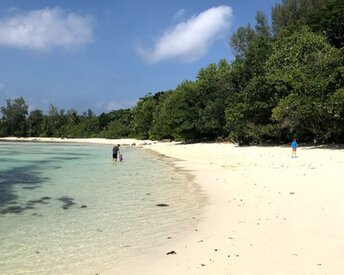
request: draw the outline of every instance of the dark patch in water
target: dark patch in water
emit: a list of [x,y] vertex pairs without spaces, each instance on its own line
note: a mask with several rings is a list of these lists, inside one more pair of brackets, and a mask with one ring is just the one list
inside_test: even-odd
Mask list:
[[12,213],[17,214],[21,213],[26,210],[30,209],[34,209],[34,207],[32,206],[28,206],[22,207],[24,206],[15,205],[17,206],[11,206],[4,208],[0,209],[0,214],[5,214]]
[[45,201],[46,200],[42,198],[37,200],[32,200],[28,201],[27,205],[41,204],[45,204],[49,203]]
[[23,162],[21,161],[19,161],[12,158],[0,158],[0,162],[17,162],[15,163],[19,162]]
[[58,200],[63,202],[64,203],[62,207],[64,210],[68,209],[72,206],[75,205],[75,204],[73,200],[75,199],[66,196],[62,196],[64,197],[58,198]]
[[170,205],[161,203],[160,204],[156,204],[156,206],[161,207],[167,207]]
[[[32,200],[28,201],[25,205],[23,204],[19,205],[16,201],[11,201],[6,204],[9,205],[14,205],[12,206],[0,208],[0,214],[14,213],[16,214],[21,213],[26,210],[31,210],[36,208],[35,205],[40,204],[48,204],[47,200],[49,200],[52,198],[50,197],[46,196],[36,200]],[[37,213],[33,213],[32,215],[37,215]]]
[[48,200],[52,198],[50,197],[45,196],[45,197],[40,198],[43,200]]
[[38,152],[30,152],[30,154],[48,155],[51,156],[59,156],[63,155],[67,154],[70,156],[78,156],[80,157],[90,155],[87,153],[79,153],[67,152],[64,154],[62,151],[62,154],[59,150],[59,152],[51,152],[53,151],[46,152],[40,151]]
[[61,166],[47,166],[44,168],[54,170],[60,169],[63,167]]
[[[17,195],[13,192],[15,185],[22,185],[22,188],[30,190],[31,189],[39,188],[42,183],[47,181],[49,179],[40,177],[40,173],[38,171],[39,168],[41,168],[41,163],[36,165],[30,165],[12,168],[8,169],[4,171],[0,171],[0,210],[2,210],[1,208],[6,206],[10,202],[12,202],[17,199]],[[20,212],[22,210],[16,209]]]
[[[48,203],[47,200],[52,199],[49,197],[43,197],[40,199],[32,200],[20,205],[15,201],[19,201],[18,195],[16,194],[15,190],[22,189],[29,191],[34,190],[41,187],[43,183],[47,182],[51,178],[44,177],[41,171],[49,169],[53,170],[62,168],[62,166],[56,165],[70,160],[77,160],[85,156],[89,155],[89,153],[81,152],[79,153],[59,151],[60,146],[56,146],[55,151],[46,151],[34,146],[28,146],[24,148],[19,147],[13,148],[0,149],[1,152],[0,163],[15,163],[20,167],[7,168],[9,169],[0,172],[0,214],[11,213],[20,213],[37,205],[44,205]],[[15,158],[24,154],[27,155],[34,155],[36,154],[49,156],[50,157],[38,160],[21,160]],[[67,209],[75,204],[72,198],[64,197],[58,199],[63,202],[63,209]],[[88,206],[82,206],[79,208],[85,208]],[[60,147],[65,149],[66,145]]]
[[35,200],[31,200],[26,203],[26,209],[32,209],[36,208],[34,206],[38,204],[42,204],[45,205],[49,203],[46,201],[51,199],[51,197],[42,197],[42,198]]
[[1,209],[0,212],[1,214],[14,213],[21,213],[24,209],[23,207],[19,206],[9,206],[9,207]]
[[55,160],[64,160],[62,161],[69,160],[77,160],[82,158],[80,157],[54,157]]
[[39,185],[35,186],[25,186],[21,188],[24,189],[31,190],[36,189],[42,187]]

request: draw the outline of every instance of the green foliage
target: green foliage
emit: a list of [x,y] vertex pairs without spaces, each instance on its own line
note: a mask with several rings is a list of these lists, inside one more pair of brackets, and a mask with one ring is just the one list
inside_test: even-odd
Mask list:
[[6,120],[2,117],[0,119],[0,137],[4,137],[7,136],[7,126],[8,128]]
[[282,129],[286,129],[287,134],[291,137],[293,136],[293,133],[297,133],[298,136],[304,138],[323,137],[322,126],[321,128],[323,120],[326,120],[326,116],[323,115],[324,106],[321,100],[312,99],[304,95],[299,95],[292,93],[286,97],[281,100],[277,106],[273,110],[272,118],[277,121]]
[[328,0],[282,0],[282,3],[276,4],[272,9],[272,27],[275,34],[279,37],[283,36],[285,33],[285,29],[288,29],[290,31],[297,28],[297,26],[305,25],[310,15],[321,9]]
[[99,127],[98,118],[96,117],[81,117],[80,120],[81,121],[76,124],[66,124],[66,127],[65,127],[56,132],[61,134],[58,135],[62,137],[87,138],[96,137],[99,132]]
[[197,110],[194,99],[195,91],[195,83],[187,81],[179,85],[176,90],[165,95],[162,99],[154,116],[154,124],[151,133],[151,137],[159,139],[168,138],[172,137],[177,140],[186,140],[197,137],[199,135],[195,124],[197,117]]
[[176,93],[173,91],[169,91],[160,95],[159,100],[159,104],[157,105],[153,114],[153,119],[152,126],[150,130],[149,135],[151,139],[159,140],[164,139],[169,139],[173,138],[172,131],[173,133],[173,124],[171,115],[175,110],[172,109],[177,105],[174,98],[171,95]]
[[28,113],[28,106],[22,97],[20,97],[13,100],[10,99],[6,100],[6,107],[1,107],[0,110],[3,116],[1,125],[2,131],[1,131],[4,136],[26,136],[26,116]]
[[86,117],[91,118],[92,117],[96,117],[95,113],[90,109],[89,109],[85,112],[83,112],[83,116]]
[[149,132],[152,126],[153,118],[153,114],[157,106],[158,97],[156,99],[153,95],[149,94],[139,100],[134,108],[133,107],[132,114],[133,115],[132,126],[133,132],[135,137],[142,139],[148,139],[149,137]]
[[195,85],[196,92],[195,93],[195,101],[198,111],[197,127],[204,138],[205,137],[212,138],[224,135],[225,115],[225,103],[228,96],[228,88],[227,82],[229,78],[231,67],[225,60],[221,60],[218,65],[212,64],[205,68],[199,71]]
[[302,28],[302,30],[289,36],[276,41],[271,57],[267,63],[268,71],[268,79],[275,87],[277,94],[282,98],[273,111],[273,119],[278,122],[280,128],[285,130],[288,133],[297,132],[299,137],[306,139],[310,139],[315,138],[325,140],[329,140],[334,132],[328,129],[331,125],[333,118],[327,111],[327,104],[335,91],[332,78],[337,78],[334,83],[338,83],[338,69],[340,72],[340,66],[339,51],[329,45],[323,36],[311,32],[306,28]]
[[262,36],[255,38],[250,47],[246,52],[244,56],[243,65],[243,73],[245,76],[245,82],[250,80],[252,77],[261,76],[265,74],[266,67],[265,63],[270,56],[272,52],[272,41]]
[[332,141],[344,143],[344,88],[339,88],[335,93],[331,95],[327,104],[327,111],[331,119],[330,118],[329,124],[327,128],[327,138]]
[[255,36],[255,31],[251,28],[250,24],[245,27],[239,27],[235,33],[232,36],[230,40],[230,45],[236,57],[239,58],[243,56],[246,51],[249,47]]
[[65,116],[65,120],[68,125],[77,125],[80,121],[80,119],[78,115],[76,110],[72,109],[71,109],[69,110],[68,110]]
[[132,121],[132,114],[130,110],[129,109],[125,109],[125,110],[122,109],[120,110],[113,111],[108,114],[109,120],[109,122],[105,128],[99,135],[100,137],[111,138],[121,138],[130,136],[132,131],[131,130],[130,126]]
[[265,38],[270,38],[271,36],[271,29],[269,25],[267,17],[263,12],[259,11],[258,11],[255,18],[256,20],[255,31],[257,35]]
[[27,119],[27,135],[30,137],[37,137],[41,136],[42,129],[42,125],[44,120],[43,112],[40,110],[35,110],[31,111]]
[[271,130],[274,126],[272,125],[271,114],[273,108],[276,104],[277,99],[273,87],[269,84],[264,76],[258,76],[251,79],[245,88],[235,95],[236,98],[232,98],[228,103],[226,110],[226,128],[228,129],[231,138],[238,141],[241,140],[246,142],[253,141],[259,142],[265,139],[273,137]]
[[323,8],[311,15],[308,19],[307,23],[313,31],[318,32],[325,35],[330,43],[335,47],[339,48],[344,46],[344,0],[330,0],[326,2]]
[[[262,127],[270,124],[271,110],[276,102],[274,91],[269,84],[265,76],[265,64],[271,53],[272,49],[271,41],[263,36],[259,36],[253,41],[240,62],[235,62],[230,72],[230,81],[234,83],[232,90],[228,97],[227,104],[225,111],[226,123],[226,128],[231,138],[238,141],[240,140],[244,143],[248,142],[252,139],[258,141],[268,134],[264,132],[272,127]],[[241,79],[240,84],[236,84],[237,79]]]
[[118,120],[114,120],[109,123],[107,131],[104,133],[103,134],[105,138],[113,138],[117,139],[125,137],[128,137],[130,133],[130,129],[125,125]]
[[300,31],[289,36],[276,41],[273,46],[273,51],[270,58],[267,63],[268,77],[269,81],[275,85],[276,89],[282,97],[292,92],[299,94],[305,94],[311,96],[321,96],[324,92],[328,83],[326,80],[333,70],[337,59],[337,51],[329,45],[323,36],[310,32],[308,28],[302,28]]
[[50,103],[48,110],[48,115],[44,117],[42,128],[44,128],[42,130],[43,136],[48,137],[60,137],[61,132],[60,134],[59,130],[62,125],[61,120],[60,114],[57,107],[51,104]]

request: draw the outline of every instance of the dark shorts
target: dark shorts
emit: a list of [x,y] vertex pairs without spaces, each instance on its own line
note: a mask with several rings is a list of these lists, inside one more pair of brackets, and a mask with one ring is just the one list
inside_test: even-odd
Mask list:
[[115,159],[117,158],[117,154],[114,154],[112,155],[114,160]]

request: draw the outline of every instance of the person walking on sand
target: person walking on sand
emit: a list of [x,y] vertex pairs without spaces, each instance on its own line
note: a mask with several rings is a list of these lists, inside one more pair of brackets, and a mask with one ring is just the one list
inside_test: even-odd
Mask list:
[[292,150],[292,158],[296,157],[296,152],[298,144],[295,138],[294,138],[291,144]]
[[115,145],[112,149],[112,157],[113,161],[117,161],[117,159],[119,151],[120,144],[116,145],[118,146]]

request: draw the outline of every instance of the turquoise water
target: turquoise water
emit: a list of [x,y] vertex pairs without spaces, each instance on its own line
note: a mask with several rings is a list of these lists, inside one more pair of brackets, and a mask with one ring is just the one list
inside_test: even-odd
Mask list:
[[[113,164],[111,146],[105,145],[48,144],[40,143],[10,143],[0,142],[0,274],[93,274],[100,273],[123,261],[130,262],[136,255],[147,253],[156,247],[170,241],[168,237],[177,238],[184,232],[192,229],[201,212],[203,197],[198,187],[183,173],[177,171],[170,161],[148,151],[131,147],[123,147],[124,162]],[[157,204],[165,204],[169,206],[158,207]]]

